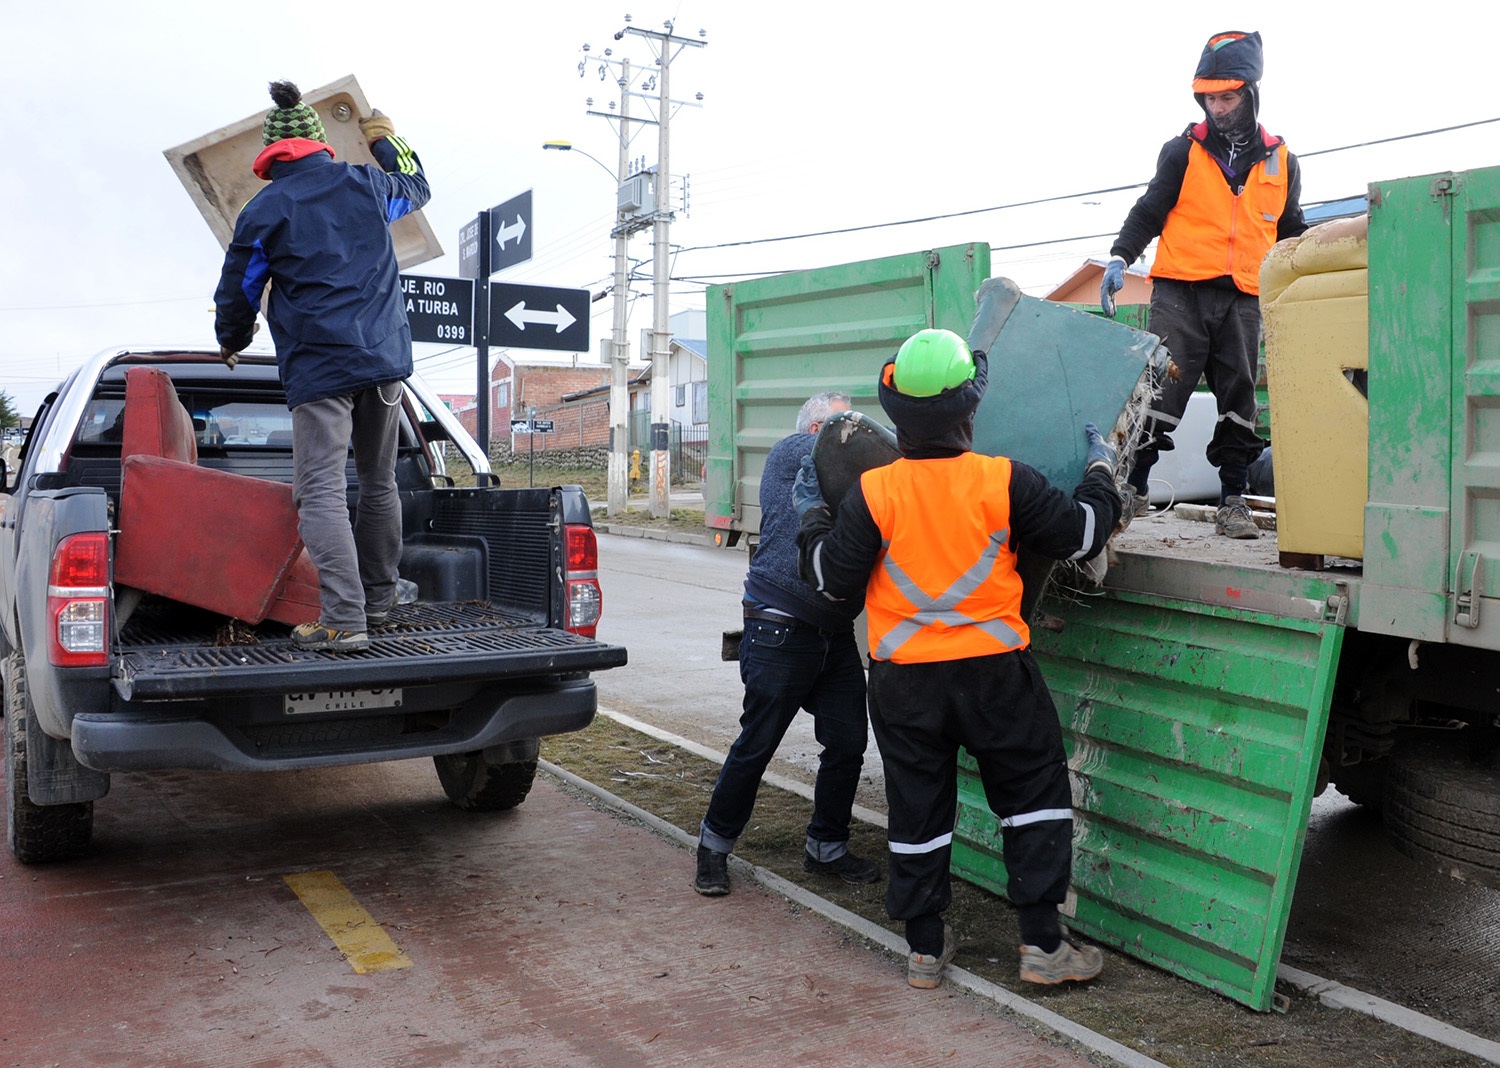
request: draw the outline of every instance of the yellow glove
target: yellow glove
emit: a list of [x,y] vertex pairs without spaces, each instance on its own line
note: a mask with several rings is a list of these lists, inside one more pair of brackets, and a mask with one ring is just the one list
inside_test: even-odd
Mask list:
[[392,121],[378,110],[373,110],[371,117],[359,119],[359,125],[367,143],[372,144],[381,139],[395,135]]

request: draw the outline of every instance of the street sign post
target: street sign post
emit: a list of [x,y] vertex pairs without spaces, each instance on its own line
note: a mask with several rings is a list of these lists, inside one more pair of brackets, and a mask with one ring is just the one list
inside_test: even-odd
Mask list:
[[590,295],[588,290],[496,283],[490,285],[489,340],[497,346],[582,352],[589,352],[589,315]]
[[468,346],[474,344],[474,284],[472,280],[421,276],[402,274],[400,280],[413,342],[446,343]]

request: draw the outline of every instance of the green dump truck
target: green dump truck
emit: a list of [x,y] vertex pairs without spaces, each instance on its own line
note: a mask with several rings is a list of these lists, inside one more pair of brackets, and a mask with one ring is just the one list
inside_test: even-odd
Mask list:
[[[1330,785],[1360,804],[1379,807],[1400,850],[1458,877],[1500,887],[1500,287],[1500,168],[1398,179],[1371,184],[1367,217],[1326,224],[1274,249],[1262,278],[1277,496],[1256,509],[1268,535],[1250,543],[1221,538],[1186,505],[1138,519],[1114,540],[1103,585],[1056,580],[1041,601],[1031,637],[1060,709],[1073,772],[1076,819],[1072,927],[1259,1009],[1269,1008],[1312,799]],[[709,295],[712,438],[706,484],[706,521],[727,543],[754,534],[757,459],[781,433],[800,400],[817,389],[842,388],[873,411],[874,370],[909,332],[929,324],[966,332],[977,286],[988,274],[987,247],[977,244],[721,287]],[[976,777],[963,780],[953,867],[971,881],[1004,892],[999,833]],[[846,295],[831,317],[818,298],[835,283]],[[1046,394],[1048,371],[1010,388]],[[812,331],[823,347],[787,342]]]

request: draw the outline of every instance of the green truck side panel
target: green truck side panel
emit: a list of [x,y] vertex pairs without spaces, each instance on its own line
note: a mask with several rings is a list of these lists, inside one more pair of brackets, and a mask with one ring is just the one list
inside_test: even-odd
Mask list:
[[1446,629],[1454,410],[1452,373],[1453,335],[1451,303],[1453,260],[1452,197],[1435,194],[1436,176],[1377,183],[1370,186],[1369,253],[1369,494],[1365,520],[1365,557],[1360,629],[1440,642]]
[[827,389],[849,393],[855,407],[879,413],[875,384],[881,366],[913,332],[934,325],[966,335],[975,311],[975,293],[990,271],[989,245],[984,241],[709,288],[707,299],[710,439],[705,476],[705,522],[711,528],[746,533],[759,531],[759,481],[768,449],[793,430],[798,409],[812,395]]
[[[1033,646],[1060,712],[1075,790],[1074,880],[1070,927],[1260,1010],[1269,1009],[1311,802],[1344,627],[1334,620],[1296,618],[1152,596],[1114,593],[1073,603],[1045,600],[1041,611],[1060,620],[1060,628],[1033,629]],[[1006,890],[1000,831],[967,753],[960,776],[960,813],[952,857],[955,873],[1002,894]]]
[[1370,186],[1369,405],[1370,492],[1366,511],[1362,631],[1493,649],[1500,648],[1500,168],[1381,181]]

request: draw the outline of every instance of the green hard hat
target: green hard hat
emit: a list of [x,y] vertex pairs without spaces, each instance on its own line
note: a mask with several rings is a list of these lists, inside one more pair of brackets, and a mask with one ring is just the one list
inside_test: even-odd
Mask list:
[[893,385],[902,394],[914,397],[930,397],[973,379],[975,374],[974,359],[965,341],[954,332],[944,329],[924,329],[915,334],[902,345],[895,358]]

